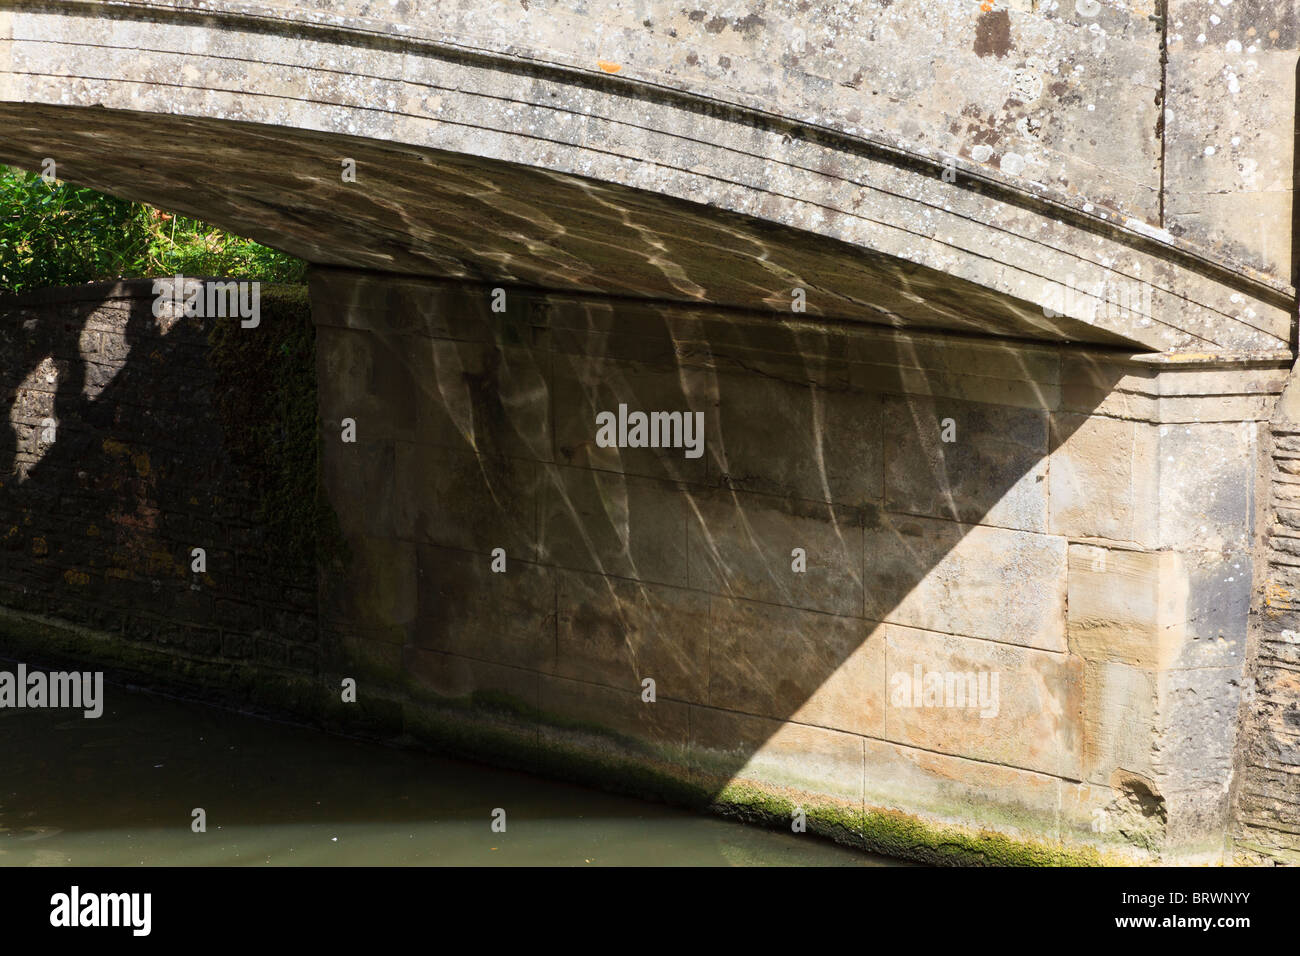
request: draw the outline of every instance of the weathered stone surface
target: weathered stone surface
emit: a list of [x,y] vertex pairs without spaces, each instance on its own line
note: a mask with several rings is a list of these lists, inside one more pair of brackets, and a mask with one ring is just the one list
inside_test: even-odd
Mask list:
[[1241,667],[1245,659],[1247,615],[1250,603],[1251,561],[1248,554],[1201,552],[1148,552],[1109,549],[1088,545],[1071,545],[1068,595],[1070,651],[1090,660],[1119,662],[1147,668]]
[[[1081,740],[1073,718],[1080,706],[1082,694],[1080,662],[1057,654],[885,625],[889,704],[886,710],[886,737],[899,743],[1068,778],[1079,777]],[[935,697],[925,694],[918,707],[915,692],[918,674],[923,692],[927,681],[935,682]],[[943,693],[938,693],[938,681],[943,681]]]
[[959,347],[945,336],[913,334],[904,337],[890,334],[868,337],[844,336],[836,353],[852,360],[850,370],[853,387],[866,391],[923,396],[1031,409],[1057,409],[1061,399],[1060,369],[1063,353],[1023,342],[1012,346],[970,340]]
[[716,597],[711,600],[709,651],[710,666],[708,703],[716,707],[835,728],[866,735],[882,736],[885,728],[885,652],[883,636],[864,620]]
[[1089,662],[1085,664],[1083,703],[1080,714],[1082,737],[1082,779],[1094,784],[1107,785],[1116,769],[1150,778],[1154,777],[1154,735],[1158,720],[1157,674],[1149,670],[1124,664]]
[[422,545],[418,550],[419,572],[418,618],[409,626],[409,643],[421,649],[548,672],[553,670],[556,650],[556,589],[553,569],[518,560],[508,562],[506,572],[493,572],[488,556]]
[[1072,537],[1092,537],[1154,546],[1156,536],[1155,491],[1157,450],[1153,430],[1146,424],[1104,417],[1062,413],[1054,415],[1050,471],[1051,532]]
[[1250,635],[1254,656],[1240,684],[1242,724],[1237,742],[1234,829],[1239,858],[1244,854],[1251,857],[1244,862],[1299,863],[1295,781],[1300,768],[1300,615],[1296,610],[1300,590],[1295,543],[1298,511],[1287,493],[1290,484],[1277,478],[1290,475],[1300,445],[1295,442],[1294,405],[1294,371],[1264,444],[1271,459],[1271,483],[1261,480],[1258,485],[1260,495],[1272,493],[1259,507],[1262,521],[1274,534],[1267,539],[1268,552],[1255,558],[1255,580],[1263,600],[1257,602]]
[[538,672],[530,669],[492,663],[478,659],[424,649],[409,643],[403,650],[402,667],[422,688],[440,697],[456,699],[472,698],[476,694],[502,695],[535,707],[539,704]]
[[[1166,842],[1171,851],[1213,859],[1222,849],[1211,834],[1228,824],[1236,713],[1240,698],[1240,667],[1149,670],[1114,663],[1088,665],[1085,680],[1085,779],[1118,788],[1127,780],[1139,779],[1135,799],[1146,806],[1152,849]],[[1108,808],[1113,813],[1123,811],[1123,800],[1118,807]]]
[[884,515],[865,532],[866,617],[936,632],[944,632],[1057,651],[1065,651],[1066,544],[1063,538],[968,525],[934,519]]
[[423,402],[417,402],[416,387],[403,344],[374,333],[323,327],[317,338],[317,364],[320,380],[337,383],[338,387],[321,391],[320,414],[323,421],[331,425],[350,418],[355,422],[358,439],[374,442],[413,439],[417,412],[423,407]]
[[414,544],[390,538],[377,539],[357,536],[350,539],[347,571],[349,588],[324,588],[321,606],[322,613],[333,619],[363,626],[390,628],[399,644],[404,640],[407,625],[413,621],[417,613],[419,572]]
[[690,759],[695,775],[708,786],[752,781],[811,796],[818,795],[860,807],[863,794],[863,737],[834,730],[694,705],[690,713]]
[[[1152,480],[1127,435],[1158,437],[1159,424],[1056,413],[1053,456],[1047,460],[1045,421],[1052,399],[1034,408],[1033,389],[1054,387],[1058,359],[1030,346],[1019,369],[1011,347],[970,346],[1007,404],[979,408],[979,432],[993,443],[972,447],[962,467],[982,479],[910,484],[904,415],[891,425],[895,443],[873,460],[870,443],[889,434],[853,420],[855,409],[968,409],[961,399],[936,395],[938,377],[963,375],[960,343],[873,332],[810,336],[810,357],[779,352],[800,339],[790,328],[690,309],[637,307],[627,335],[666,346],[687,365],[652,368],[626,343],[617,360],[598,356],[614,342],[613,316],[578,299],[512,291],[504,320],[484,313],[479,293],[429,283],[430,309],[417,283],[361,285],[358,300],[403,303],[417,314],[399,335],[371,305],[326,309],[330,375],[365,408],[360,425],[384,413],[372,392],[397,396],[397,380],[413,385],[417,409],[388,434],[360,427],[361,442],[346,445],[326,420],[324,477],[354,555],[349,586],[322,594],[332,656],[371,685],[397,680],[403,692],[486,702],[507,699],[543,716],[533,739],[596,756],[688,769],[696,780],[720,787],[733,779],[834,802],[867,803],[1019,833],[1122,847],[1197,846],[1224,823],[1235,692],[1242,682],[1248,553],[1199,547],[1156,552],[1106,546],[1154,524]],[[661,468],[654,457],[556,464],[555,452],[590,439],[574,401],[631,382],[649,405],[708,397],[706,454],[727,436],[758,491],[713,487],[706,471],[676,482],[625,472]],[[277,630],[276,636],[182,637],[167,621],[140,618],[134,626],[142,639],[216,649],[272,669],[289,666],[294,650],[277,636],[297,626],[244,600],[201,603],[192,612]],[[888,677],[915,667],[948,675],[998,671],[998,715],[984,718],[959,708],[891,708]],[[1047,469],[1052,535],[894,513],[896,506],[995,514],[989,482],[1012,486]],[[1269,704],[1248,767],[1265,781],[1290,756],[1288,710]],[[1292,645],[1277,634],[1261,644],[1260,694],[1285,698]],[[809,453],[835,462],[845,496],[886,493],[860,509],[833,502],[798,464]],[[1205,424],[1180,438],[1191,458],[1233,431]],[[1151,394],[1228,387],[1232,380],[1183,373],[1182,386],[1150,385]],[[1243,805],[1255,831],[1285,816],[1274,799]],[[828,426],[819,450],[801,424],[822,393]],[[242,538],[209,555],[257,568]],[[1073,510],[1062,505],[1070,485],[1107,493]],[[1206,476],[1187,468],[1171,477],[1202,498]],[[346,287],[332,274],[316,285],[347,301]],[[793,546],[808,550],[808,572],[790,569]],[[507,572],[491,572],[491,548],[506,548]],[[641,701],[640,679],[654,677],[658,702]],[[1097,813],[1120,822],[1110,834],[1092,832]],[[1271,596],[1300,585],[1278,570]],[[1271,626],[1285,629],[1288,612],[1277,604]],[[51,548],[22,538],[19,555]],[[807,445],[771,437],[801,430]],[[555,350],[591,345],[597,357]]]
[[[1267,732],[1253,741],[1250,760],[1285,773],[1300,762],[1300,707],[1296,702],[1300,686],[1300,674],[1289,661],[1280,661],[1271,655],[1260,662],[1254,677],[1256,694],[1255,709],[1261,725]],[[1275,787],[1269,788],[1269,795],[1275,798],[1283,796],[1294,798],[1294,791],[1288,783],[1279,789]]]
[[1159,691],[1162,732],[1155,749],[1154,768],[1164,791],[1190,793],[1189,802],[1221,822],[1226,809],[1236,733],[1235,723],[1241,701],[1240,668],[1196,668],[1169,670],[1160,675]]
[[[611,744],[602,732],[612,731],[633,741],[665,749],[679,760],[684,760],[691,733],[690,718],[692,706],[676,700],[664,699],[648,702],[642,699],[640,688],[622,689],[546,675],[541,675],[540,680],[540,709],[549,717],[576,724],[578,730],[588,729],[587,742],[596,750],[621,752],[625,749],[617,742]],[[540,733],[567,744],[570,737],[560,728],[542,726]]]
[[1163,547],[1244,550],[1251,545],[1253,479],[1257,465],[1254,433],[1249,424],[1192,424],[1161,426],[1159,437],[1159,475],[1160,543]]
[[710,384],[717,401],[708,446],[709,469],[726,487],[856,506],[879,501],[883,492],[882,415],[880,395],[818,388],[811,385],[777,383],[763,377],[730,374],[716,376]]
[[[354,445],[338,443],[338,424],[323,420],[322,483],[337,514],[341,530],[346,536],[359,535],[387,538],[398,535],[406,514],[400,520],[396,491],[397,484],[396,451],[392,444],[365,441],[362,435]],[[356,508],[353,502],[372,501],[369,507]]]
[[1057,835],[1060,792],[1065,785],[1056,777],[922,749],[907,747],[868,738],[864,740],[864,800],[867,806],[901,810],[920,808],[939,819],[957,823],[976,817],[995,820],[1001,830],[1054,839]]
[[683,586],[688,584],[686,523],[689,515],[689,501],[671,483],[607,472],[555,466],[546,470],[541,522],[542,558],[560,566],[656,583]]
[[[1114,417],[1118,419],[1154,421],[1159,420],[1159,388],[1156,369],[1119,361],[1115,355],[1069,350],[1062,354],[1060,375],[1061,411],[1087,416],[1093,415]],[[1057,422],[1068,423],[1070,419],[1061,417]],[[1054,438],[1053,447],[1058,443]]]
[[412,440],[487,456],[509,456],[541,461],[551,461],[551,411],[550,354],[530,349],[404,336],[392,342],[393,352],[401,357],[399,366],[391,370],[392,377],[410,380],[415,417]]
[[1184,630],[1185,642],[1173,666],[1180,668],[1231,667],[1240,672],[1246,658],[1248,619],[1251,607],[1253,562],[1249,552],[1191,552],[1184,559],[1188,579],[1186,604],[1183,613],[1186,623]]
[[395,534],[404,539],[490,554],[493,549],[503,548],[507,555],[530,561],[538,554],[537,514],[542,476],[541,465],[519,458],[485,457],[428,446],[397,443],[395,451]]
[[[1291,198],[1291,134],[1296,76],[1297,10],[1294,0],[1247,0],[1211,6],[1189,0],[1171,0],[1167,9],[1166,105],[1164,128],[1168,228],[1177,235],[1198,235],[1218,254],[1230,253],[1257,269],[1284,272],[1291,241],[1288,212]],[[1238,223],[1229,237],[1215,225],[1232,220]]]
[[[693,497],[686,527],[689,543],[690,585],[720,595],[740,597],[837,614],[859,616],[863,613],[862,513],[849,508],[748,493],[719,491]],[[797,548],[805,551],[806,571],[795,571],[792,553]]]
[[964,402],[890,397],[885,403],[885,438],[888,460],[886,507],[893,511],[923,514],[976,524],[1039,532],[1047,530],[1047,419],[1046,412]]
[[640,690],[644,678],[654,679],[658,696],[699,703],[706,703],[712,672],[711,639],[716,627],[711,621],[709,596],[698,592],[578,572],[557,572],[556,612],[557,616],[556,675],[627,689]]
[[1136,666],[1156,668],[1169,666],[1176,660],[1183,644],[1188,581],[1181,555],[1176,553],[1115,550],[1089,545],[1071,545],[1069,553],[1068,630],[1071,651],[1089,660],[1119,662]]
[[704,483],[707,474],[709,445],[705,445],[699,457],[687,457],[684,449],[599,447],[596,443],[596,416],[604,411],[618,414],[619,406],[625,404],[629,412],[679,412],[684,415],[705,412],[707,420],[715,420],[715,403],[711,381],[693,369],[647,366],[641,363],[563,355],[558,357],[552,404],[556,414],[554,439],[556,460],[565,464],[632,475]]

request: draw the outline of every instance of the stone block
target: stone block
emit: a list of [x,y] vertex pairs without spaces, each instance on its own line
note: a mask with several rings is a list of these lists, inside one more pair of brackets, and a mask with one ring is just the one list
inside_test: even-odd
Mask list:
[[416,549],[413,544],[394,539],[381,539],[357,536],[348,539],[348,562],[343,578],[322,589],[321,613],[339,626],[356,623],[372,627],[393,627],[401,630],[415,618],[417,607],[417,572]]
[[1175,552],[1128,551],[1076,544],[1069,548],[1068,627],[1070,651],[1090,660],[1119,662],[1141,667],[1164,667],[1175,661],[1184,641],[1186,619],[1180,616],[1187,603],[1187,575],[1182,555]]
[[884,732],[885,658],[883,637],[864,620],[714,596],[709,631],[709,703],[715,707],[879,737]]
[[[620,737],[637,744],[648,745],[678,759],[684,760],[690,734],[689,704],[669,699],[659,699],[653,702],[643,701],[640,688],[627,690],[542,674],[540,681],[540,708],[547,719],[559,726],[543,724],[540,731],[543,740],[570,745],[576,735],[586,734],[586,744],[600,750],[623,751],[627,747]],[[616,735],[613,739],[602,739],[604,733]]]
[[971,523],[1033,531],[1047,531],[1047,413],[1040,410],[910,396],[885,399],[886,507],[891,511],[921,514]]
[[1052,417],[1052,449],[1049,470],[1051,512],[1050,531],[1072,537],[1092,537],[1155,546],[1157,520],[1156,483],[1156,448],[1152,427],[1143,423],[1091,415],[1059,413]]
[[498,664],[459,655],[428,650],[409,644],[403,650],[403,668],[424,689],[440,697],[456,699],[464,699],[479,695],[503,695],[535,707],[538,703],[538,674],[531,670]]
[[1184,555],[1184,566],[1187,577],[1187,600],[1182,612],[1185,621],[1184,642],[1171,666],[1178,668],[1225,667],[1240,668],[1244,665],[1252,591],[1252,559],[1248,552],[1196,552]]
[[537,515],[541,465],[517,458],[489,458],[427,446],[398,443],[395,453],[395,534],[403,539],[488,554],[500,547],[511,558],[530,560],[537,555]]
[[557,571],[557,675],[639,692],[643,678],[654,678],[658,697],[697,702],[705,701],[709,683],[711,626],[708,596],[699,592],[579,572]]
[[[560,463],[627,474],[701,483],[706,480],[711,420],[716,416],[716,403],[709,385],[711,377],[699,370],[560,354],[556,359],[554,406],[555,418],[555,457]],[[701,457],[687,458],[684,448],[598,447],[596,415],[607,411],[617,415],[620,403],[626,405],[629,411],[683,413],[683,417],[701,410],[705,415],[705,430],[697,439],[704,443]]]
[[844,390],[827,390],[798,382],[782,381],[752,374],[716,376],[715,384],[718,401],[716,427],[710,431],[707,453],[711,471],[724,485],[735,489],[858,506],[879,500],[883,493],[882,399],[880,395]]
[[682,587],[687,584],[686,529],[689,500],[676,485],[651,479],[576,468],[552,466],[545,469],[545,486],[541,519],[543,560],[563,567]]
[[409,629],[409,643],[425,650],[438,651],[491,662],[548,671],[554,668],[555,640],[555,587],[552,569],[519,560],[508,561],[505,573],[492,572],[486,555],[425,546],[418,547],[419,574],[418,616]]
[[337,441],[343,418],[354,419],[358,441],[382,441],[413,438],[418,403],[410,363],[411,340],[382,333],[320,326],[317,335],[317,375],[322,387],[318,388],[320,418],[327,433],[332,430]]
[[1153,748],[1155,777],[1163,792],[1201,791],[1207,806],[1216,806],[1226,797],[1233,771],[1233,754],[1242,690],[1241,670],[1234,666],[1165,670],[1158,675],[1160,725],[1158,738]]
[[481,343],[407,337],[407,358],[416,406],[415,440],[487,456],[510,456],[538,461],[551,461],[551,355],[543,351]]
[[1056,408],[1060,400],[1060,352],[1049,347],[1005,342],[991,343],[940,336],[919,331],[906,333],[892,331],[873,335],[849,336],[837,351],[853,362],[852,384],[861,390],[932,397],[937,400],[955,400],[1040,410]]
[[886,737],[900,744],[1058,776],[1078,778],[1081,740],[1074,720],[1082,699],[1082,671],[1078,662],[1064,656],[998,643],[884,625],[887,682]]
[[1083,700],[1078,719],[1082,736],[1082,760],[1081,779],[1099,785],[1107,785],[1113,772],[1120,769],[1152,778],[1156,775],[1153,762],[1159,716],[1158,705],[1158,675],[1153,671],[1120,663],[1084,662]]
[[1066,544],[1064,539],[1033,533],[958,524],[950,521],[882,513],[865,531],[865,617],[936,632],[957,634],[1056,651],[1065,651]]
[[325,431],[321,447],[322,488],[338,519],[341,532],[348,538],[363,536],[382,538],[395,537],[398,529],[396,455],[392,444],[359,441],[355,444],[339,442],[338,434]]
[[1071,651],[1091,660],[1112,661],[1153,668],[1240,666],[1244,659],[1252,573],[1250,556],[1242,553],[1125,551],[1089,545],[1070,545],[1069,584],[1069,638]]
[[1054,776],[867,738],[864,742],[864,800],[867,807],[895,810],[913,814],[923,813],[940,820],[961,825],[986,827],[995,822],[1001,828],[1039,838],[1056,836],[1060,781]]
[[717,791],[728,784],[750,782],[791,792],[797,798],[802,794],[831,798],[856,807],[861,805],[863,781],[863,739],[855,734],[706,707],[692,706],[690,716],[690,759],[692,770],[701,783]]
[[[690,550],[690,586],[719,594],[850,616],[862,614],[862,515],[857,509],[739,492],[719,492],[694,496],[687,526]],[[792,571],[792,550],[801,547],[806,555],[806,572]]]
[[1160,524],[1159,543],[1160,547],[1212,550],[1245,550],[1251,546],[1254,478],[1257,465],[1253,423],[1188,424],[1160,426],[1159,432],[1159,504]]

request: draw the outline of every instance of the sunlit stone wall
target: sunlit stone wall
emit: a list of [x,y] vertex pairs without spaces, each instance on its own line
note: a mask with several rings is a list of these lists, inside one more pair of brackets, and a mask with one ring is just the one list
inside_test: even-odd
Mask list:
[[[348,572],[325,587],[327,628],[339,668],[405,698],[412,727],[422,706],[461,701],[465,721],[500,722],[492,707],[512,707],[511,727],[541,753],[555,747],[652,767],[716,794],[742,783],[808,807],[882,808],[1059,843],[1219,859],[1224,849],[1252,573],[1255,444],[1286,369],[1202,359],[1173,366],[1081,349],[789,319],[322,270],[313,278],[326,486],[353,552]],[[601,447],[598,415],[630,411],[703,412],[703,455],[680,448]]]

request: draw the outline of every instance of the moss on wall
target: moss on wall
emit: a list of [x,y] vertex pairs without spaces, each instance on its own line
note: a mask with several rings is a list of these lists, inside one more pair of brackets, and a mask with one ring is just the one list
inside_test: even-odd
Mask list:
[[210,360],[216,374],[216,401],[228,453],[260,506],[254,519],[265,529],[275,559],[296,564],[328,563],[343,555],[344,545],[337,519],[318,485],[320,451],[316,380],[316,335],[306,286],[262,286],[260,325],[250,330],[235,322],[215,322],[209,334]]
[[[229,663],[190,661],[104,633],[32,614],[0,608],[0,646],[50,665],[100,666],[117,682],[210,701],[246,712],[300,722],[352,737],[427,749],[446,755],[554,777],[611,791],[712,813],[788,833],[797,798],[791,794],[749,781],[734,782],[717,791],[703,785],[674,754],[656,754],[652,746],[541,713],[526,703],[492,694],[450,699],[408,687],[383,687],[367,683],[356,704],[340,703],[338,675],[322,675],[318,680]],[[956,826],[893,810],[840,805],[801,794],[797,804],[805,809],[809,834],[860,849],[926,864],[993,866],[1089,866],[1133,863],[1133,859],[1085,846],[1020,839],[1002,833]]]

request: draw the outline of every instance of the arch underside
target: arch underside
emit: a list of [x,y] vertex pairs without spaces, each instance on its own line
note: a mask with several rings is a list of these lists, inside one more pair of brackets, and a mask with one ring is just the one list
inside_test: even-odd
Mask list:
[[[975,333],[1131,344],[1066,316],[1050,318],[1032,304],[1015,302],[976,284],[818,236],[648,193],[480,158],[295,130],[211,120],[48,108],[23,111],[47,150],[53,139],[61,177],[199,217],[316,263],[395,273],[790,311],[795,287],[805,290],[808,313],[892,325],[961,330]],[[168,153],[127,169],[111,165],[135,143],[164,141]],[[39,169],[38,153],[16,153],[9,143],[5,161]],[[356,160],[357,184],[342,183],[340,156]]]
[[[805,289],[808,315],[892,325],[1124,347],[1135,351],[1264,352],[1289,348],[1291,312],[1286,294],[1165,245],[1145,233],[981,181],[964,169],[955,178],[919,155],[886,155],[865,143],[744,108],[692,101],[632,82],[597,82],[504,57],[467,56],[413,41],[209,18],[149,20],[121,9],[102,19],[84,14],[90,5],[0,13],[0,161],[32,169],[53,157],[61,178],[196,216],[323,265],[789,312],[794,288]],[[340,175],[344,159],[356,160],[356,183]]]

